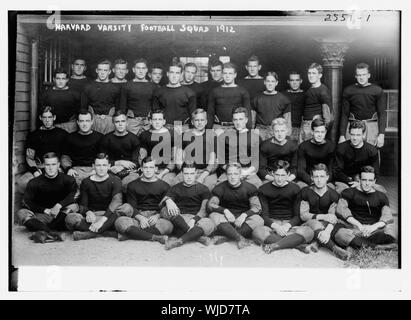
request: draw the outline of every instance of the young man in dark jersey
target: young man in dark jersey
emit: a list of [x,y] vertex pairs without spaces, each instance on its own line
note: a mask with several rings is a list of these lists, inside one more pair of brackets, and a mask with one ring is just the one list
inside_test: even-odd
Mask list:
[[181,84],[186,86],[193,90],[195,92],[196,96],[196,107],[199,108],[205,108],[207,107],[202,105],[202,97],[204,88],[201,84],[195,81],[195,76],[197,72],[198,69],[196,64],[191,62],[189,62],[184,65],[183,74],[183,80]]
[[323,72],[322,66],[316,63],[312,63],[308,68],[307,76],[311,86],[305,93],[305,103],[303,111],[303,115],[300,134],[300,142],[312,139],[311,122],[316,118],[323,118],[328,127],[333,119],[332,112],[332,103],[330,93],[327,87],[321,83],[321,79]]
[[122,59],[116,59],[114,62],[114,67],[112,68],[113,76],[110,81],[117,86],[121,88],[128,82],[126,78],[127,75],[129,70],[128,69],[128,63],[126,60]]
[[81,57],[77,57],[73,59],[71,66],[71,75],[69,81],[67,85],[73,90],[77,91],[80,95],[84,90],[85,86],[91,81],[85,76],[85,72],[87,69],[86,60]]
[[181,215],[190,229],[178,231],[179,226],[174,226],[174,232],[179,238],[166,240],[166,247],[167,250],[181,246],[185,243],[192,241],[198,241],[206,245],[210,242],[209,236],[215,231],[215,226],[212,220],[208,216],[206,209],[206,205],[210,197],[210,192],[206,186],[196,181],[197,171],[195,164],[192,162],[184,162],[182,166],[183,181],[170,188],[162,202],[165,205],[161,211],[162,216],[172,222],[174,216]]
[[142,161],[141,167],[142,171],[141,177],[131,182],[127,188],[127,202],[118,208],[117,212],[120,216],[115,222],[115,228],[119,235],[119,240],[124,240],[131,239],[135,240],[156,241],[165,244],[169,234],[173,231],[173,226],[171,222],[160,217],[160,209],[159,205],[169,189],[169,185],[165,182],[157,178],[156,173],[156,164],[154,159],[150,157],[146,157]]
[[133,80],[128,82],[123,89],[121,97],[120,108],[127,111],[128,123],[127,130],[137,135],[141,133],[142,130],[148,130],[150,127],[148,116],[152,105],[154,92],[157,86],[146,78],[148,70],[148,64],[147,60],[143,58],[134,60],[132,69],[135,76]]
[[231,63],[225,63],[223,66],[223,84],[220,86],[212,89],[208,97],[208,107],[207,105],[208,121],[207,128],[209,129],[213,128],[218,135],[228,129],[233,127],[232,116],[232,111],[234,107],[244,107],[246,110],[246,115],[248,119],[247,128],[251,129],[251,119],[250,98],[247,90],[235,83],[235,79],[237,75],[236,66]]
[[127,131],[127,118],[124,112],[118,109],[113,116],[113,120],[115,131],[104,136],[101,141],[100,148],[101,152],[106,153],[109,157],[110,163],[111,165],[110,172],[121,178],[124,191],[125,191],[128,184],[139,176],[137,170],[139,167],[139,157],[140,142],[137,136]]
[[164,110],[158,109],[153,111],[149,117],[151,126],[150,130],[144,131],[140,134],[139,139],[141,145],[139,157],[140,159],[144,159],[145,157],[149,156],[156,160],[156,176],[170,185],[177,183],[175,169],[175,155],[177,147],[175,146],[174,139],[174,133],[169,130],[165,127],[166,119],[165,120]]
[[246,181],[241,181],[242,166],[238,163],[229,163],[227,166],[227,180],[217,185],[212,191],[212,195],[207,205],[210,219],[216,224],[216,234],[221,236],[214,238],[214,243],[219,244],[233,239],[237,244],[237,248],[241,249],[251,244],[246,238],[250,238],[254,229],[260,226],[263,226],[264,222],[260,215],[261,209],[261,205],[258,196],[257,188]]
[[388,250],[397,248],[396,240],[398,235],[398,227],[393,223],[393,219],[387,196],[383,193],[378,191],[374,188],[375,182],[375,169],[370,166],[366,166],[360,169],[360,182],[358,186],[346,189],[341,193],[341,197],[338,203],[337,210],[338,216],[343,219],[343,223],[336,225],[335,240],[337,243],[344,247],[348,246],[357,249],[364,247],[368,247]]
[[40,128],[28,134],[26,142],[26,155],[25,157],[28,171],[16,180],[16,191],[23,194],[28,182],[32,179],[41,175],[44,168],[43,159],[44,154],[50,152],[54,152],[59,156],[61,156],[68,133],[63,129],[55,127],[54,123],[56,116],[53,108],[49,106],[41,107],[39,114],[39,118],[42,124]]
[[299,214],[297,198],[300,191],[299,187],[295,184],[290,182],[289,174],[290,174],[288,161],[279,160],[274,162],[271,173],[273,179],[271,183],[266,183],[259,188],[259,197],[262,207],[262,217],[264,221],[264,226],[257,227],[253,232],[253,239],[259,244],[263,245],[263,250],[267,253],[277,250],[291,248],[296,248],[300,245],[309,243],[312,241],[314,234],[310,227],[301,225]]
[[297,71],[293,71],[289,73],[289,77],[287,81],[289,88],[282,93],[287,96],[291,102],[291,115],[292,131],[290,136],[290,140],[299,141],[299,138],[303,111],[305,103],[305,92],[301,89],[301,85],[303,81],[301,77],[300,73],[296,72]]
[[311,174],[310,173],[313,166],[317,164],[322,163],[327,166],[330,175],[328,185],[333,188],[335,188],[330,184],[333,180],[331,173],[333,169],[333,165],[335,145],[330,140],[326,139],[327,127],[323,119],[316,119],[311,122],[312,133],[312,139],[301,143],[298,147],[297,175],[298,179],[297,183],[302,189],[308,185],[312,184]]
[[40,232],[33,235],[33,239],[37,242],[41,242],[57,240],[64,240],[63,235],[52,232],[55,231],[63,231],[67,229],[64,222],[67,213],[78,211],[78,206],[74,202],[74,197],[77,190],[77,186],[74,178],[68,176],[63,173],[59,172],[60,163],[58,155],[53,152],[49,152],[43,155],[44,169],[44,173],[37,177],[29,181],[23,197],[23,208],[17,211],[16,215],[19,224],[25,226],[29,231]]
[[291,134],[291,115],[290,103],[291,103],[287,97],[281,93],[275,90],[278,83],[278,77],[277,73],[270,71],[264,78],[265,90],[261,93],[257,94],[252,105],[252,108],[255,113],[255,128],[259,130],[259,134],[263,141],[272,137],[272,121],[280,117],[284,118],[287,122],[287,137]]
[[[207,114],[205,110],[198,108],[191,114],[191,121],[193,128],[185,132],[182,137],[181,146],[176,149],[176,165],[177,169],[181,169],[181,165],[185,162],[194,162],[196,169],[196,182],[206,185],[210,191],[213,189],[217,182],[217,177],[216,170],[218,166],[216,154],[216,136],[213,130],[207,130],[205,129],[207,122]],[[176,177],[176,181],[183,182],[183,172],[181,171]]]
[[203,93],[201,99],[201,105],[204,106],[204,109],[207,110],[208,104],[208,98],[211,91],[213,89],[222,85],[223,83],[222,71],[223,69],[223,62],[222,62],[218,59],[213,59],[209,61],[209,63],[208,67],[209,73],[208,80],[202,83],[201,84]]
[[100,133],[92,130],[93,120],[92,115],[90,111],[81,111],[77,116],[77,123],[79,130],[68,135],[65,143],[61,160],[61,165],[64,171],[70,176],[75,177],[78,187],[84,179],[96,173],[93,168],[94,161],[99,151],[101,141],[104,136]]
[[287,161],[290,166],[286,169],[291,173],[286,176],[289,182],[296,180],[297,169],[296,171],[297,163],[297,143],[294,141],[287,140],[288,122],[283,118],[278,118],[273,121],[272,127],[273,137],[265,141],[260,144],[259,167],[258,175],[263,182],[274,181],[274,177],[271,173],[274,167],[274,164],[279,160]]
[[162,109],[165,111],[166,125],[169,129],[177,130],[175,131],[180,134],[184,131],[188,129],[188,124],[186,124],[190,117],[191,113],[196,107],[196,99],[195,92],[186,86],[182,86],[180,82],[180,78],[182,71],[182,67],[180,63],[172,63],[169,67],[167,72],[168,84],[163,87],[157,88],[154,94],[152,110],[158,109]]
[[162,85],[163,72],[164,68],[162,64],[160,63],[152,63],[149,69],[148,76],[150,78],[150,82],[155,84],[158,88],[159,87]]
[[96,70],[97,76],[96,80],[91,82],[85,86],[84,90],[81,96],[81,110],[87,110],[90,106],[93,113],[94,122],[93,125],[93,130],[105,134],[114,131],[114,126],[112,120],[112,115],[114,114],[115,110],[119,108],[120,96],[121,88],[110,82],[109,76],[111,72],[111,62],[108,60],[102,60],[98,62]]
[[356,65],[355,77],[358,83],[349,86],[344,89],[342,99],[342,108],[340,124],[340,136],[339,143],[344,142],[349,135],[347,131],[348,123],[356,120],[360,120],[364,122],[366,126],[366,142],[378,148],[382,148],[384,144],[386,121],[386,100],[382,88],[369,82],[371,76],[368,65],[364,63],[360,63]]
[[117,217],[116,210],[122,203],[122,190],[121,181],[119,178],[108,173],[110,166],[107,154],[99,153],[96,157],[93,164],[94,174],[82,181],[80,188],[79,211],[75,213],[66,214],[65,223],[68,230],[73,230],[73,240],[82,240],[94,238],[101,236],[113,236],[117,237],[117,234],[112,232],[110,233],[106,232],[113,229],[114,223]]
[[53,81],[54,85],[49,90],[45,91],[41,100],[41,105],[46,106],[52,106],[55,112],[56,118],[54,125],[63,129],[70,133],[76,131],[77,127],[75,119],[75,116],[78,112],[80,108],[80,94],[76,91],[71,89],[67,84],[69,80],[68,77],[68,73],[64,69],[58,68],[53,72]]
[[311,177],[314,184],[301,190],[299,197],[300,208],[299,208],[301,220],[305,222],[303,226],[308,226],[314,231],[314,242],[305,248],[305,253],[316,252],[319,250],[319,246],[325,247],[335,254],[339,259],[346,260],[350,258],[351,254],[347,251],[337,245],[332,238],[332,232],[337,221],[335,213],[339,197],[337,192],[326,185],[329,178],[328,169],[325,165],[320,163],[313,166],[311,170]]

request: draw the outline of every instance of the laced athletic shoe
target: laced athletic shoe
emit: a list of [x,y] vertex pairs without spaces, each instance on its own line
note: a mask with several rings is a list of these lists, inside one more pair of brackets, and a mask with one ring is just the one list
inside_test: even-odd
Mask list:
[[295,248],[298,250],[306,254],[310,254],[311,252],[311,251],[308,244],[302,244],[300,245],[299,245]]
[[154,241],[158,242],[162,244],[165,244],[168,239],[168,236],[166,235],[153,235],[151,240]]
[[74,241],[85,240],[95,238],[99,235],[98,234],[94,232],[88,231],[74,231],[73,234],[73,239]]
[[263,246],[263,251],[268,254],[269,254],[274,251],[278,250],[279,248],[278,244],[274,243],[270,243],[272,244],[267,244]]
[[251,242],[249,241],[243,237],[241,237],[239,241],[238,240],[237,245],[238,249],[241,249],[251,245]]
[[227,237],[223,236],[215,236],[213,239],[213,241],[214,245],[218,245],[229,241],[229,239]]
[[315,253],[319,251],[319,243],[316,241],[312,242],[312,243],[308,245],[308,249]]
[[334,246],[332,251],[336,257],[340,259],[345,261],[349,259],[351,257],[351,253],[348,251],[338,246]]
[[178,247],[182,246],[183,244],[183,243],[182,239],[178,238],[179,239],[170,239],[165,242],[165,249],[168,250]]
[[198,242],[206,246],[208,246],[211,242],[211,238],[207,236],[201,236],[198,240],[197,238],[197,242]]

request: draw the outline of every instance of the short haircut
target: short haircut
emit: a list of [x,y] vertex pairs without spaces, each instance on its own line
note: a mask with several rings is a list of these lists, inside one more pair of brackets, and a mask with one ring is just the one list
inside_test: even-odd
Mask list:
[[290,73],[289,71],[289,76],[292,75],[298,75],[301,79],[301,73],[296,71],[291,71]]
[[80,115],[85,115],[90,114],[92,120],[93,118],[93,113],[89,110],[81,110],[77,115],[77,120],[79,120]]
[[311,168],[310,173],[311,177],[312,176],[314,171],[325,171],[327,175],[329,175],[329,171],[327,166],[325,165],[326,164],[320,163],[315,165]]
[[214,67],[219,66],[221,66],[223,69],[223,62],[221,60],[217,59],[210,59],[209,62],[208,66],[209,70]]
[[61,68],[57,68],[53,73],[53,78],[55,78],[57,74],[65,74],[68,79],[68,73],[65,69]]
[[232,111],[232,115],[240,113],[244,113],[247,118],[248,116],[248,110],[244,107],[233,107]]
[[282,160],[278,160],[274,162],[273,168],[272,172],[274,173],[278,170],[283,169],[288,173],[290,173],[290,165],[288,161]]
[[355,69],[367,69],[369,73],[370,69],[370,68],[368,64],[361,62],[362,63],[358,63],[355,67]]
[[109,159],[109,158],[107,154],[102,152],[103,153],[98,153],[96,156],[95,160],[102,159],[110,160]]
[[151,162],[154,162],[156,166],[156,162],[154,158],[150,156],[148,156],[142,159],[142,167],[143,165],[143,164]]
[[114,124],[115,118],[116,118],[120,116],[125,116],[127,119],[127,117],[126,113],[122,110],[116,110],[112,117],[113,122]]
[[162,109],[157,109],[153,110],[151,113],[150,111],[149,118],[152,119],[152,115],[155,114],[162,114],[164,119],[165,119],[165,111]]
[[72,59],[72,64],[74,64],[77,60],[81,60],[84,61],[85,66],[86,64],[86,60],[85,58],[80,56],[77,56]]
[[313,120],[311,124],[311,129],[314,130],[314,128],[322,126],[324,126],[327,131],[328,127],[325,121],[321,118],[317,118]]
[[163,64],[159,62],[154,62],[156,63],[151,64],[149,68],[149,70],[150,74],[153,70],[154,69],[159,69],[164,70],[164,68]]
[[137,59],[133,61],[133,65],[131,66],[136,67],[134,66],[139,63],[143,63],[147,66],[146,67],[148,66],[148,62],[147,59],[143,58],[137,58]]
[[112,64],[110,60],[106,59],[102,59],[98,61],[97,66],[100,65],[104,64],[108,64],[110,69],[112,68]]
[[284,118],[280,117],[275,119],[274,119],[271,124],[272,128],[274,128],[276,126],[283,125],[287,126],[287,122]]
[[360,120],[355,120],[351,122],[350,121],[349,128],[349,132],[353,129],[361,129],[363,133],[366,131],[366,126],[364,122]]
[[44,154],[43,157],[43,161],[44,163],[45,159],[48,159],[57,158],[58,161],[60,161],[59,156],[58,157],[57,153],[53,152],[48,152]]
[[53,115],[57,115],[56,114],[53,107],[49,106],[44,106],[40,109],[39,116],[41,116],[45,113],[49,112]]
[[228,163],[226,167],[226,170],[227,172],[229,168],[233,167],[238,169],[241,170],[241,168],[242,168],[240,163],[236,162],[231,162],[229,163]]
[[198,114],[207,113],[206,110],[205,110],[201,108],[196,108],[191,114],[191,119],[192,119]]
[[188,67],[194,67],[196,70],[197,72],[198,68],[196,64],[192,62],[189,62],[184,65],[184,70]]
[[235,64],[230,62],[225,63],[223,65],[223,69],[233,69],[235,73],[236,71],[237,73],[237,68]]
[[323,68],[320,64],[316,63],[313,63],[309,65],[308,69],[316,69],[320,75],[321,74],[323,73]]
[[182,166],[182,171],[185,168],[192,168],[196,169],[196,166],[194,161],[187,161],[183,163]]
[[247,65],[248,63],[248,62],[253,61],[257,61],[259,64],[259,58],[255,55],[251,55],[247,60]]
[[360,168],[360,175],[361,177],[361,173],[373,173],[375,178],[375,171],[374,167],[367,165],[368,166],[364,166]]
[[114,62],[114,66],[116,66],[118,64],[125,64],[126,66],[127,68],[128,66],[128,62],[126,60],[119,58],[121,59],[116,59]]
[[268,76],[273,76],[277,82],[279,80],[278,75],[277,73],[273,71],[269,71],[269,73],[268,71],[264,78],[264,80],[266,80]]
[[168,67],[168,69],[169,71],[171,67],[176,67],[180,68],[181,72],[183,69],[183,67],[181,63],[177,61],[175,61],[173,60]]

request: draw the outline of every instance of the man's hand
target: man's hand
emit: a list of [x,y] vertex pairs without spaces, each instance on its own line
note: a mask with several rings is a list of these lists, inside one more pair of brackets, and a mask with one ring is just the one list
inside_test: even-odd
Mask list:
[[112,166],[110,169],[111,172],[115,174],[116,174],[120,172],[124,169],[123,167],[119,165],[114,165],[116,166]]
[[359,186],[359,182],[357,181],[350,181],[352,182],[348,182],[348,183],[351,189],[352,188],[357,188]]
[[235,218],[234,225],[238,228],[240,228],[245,221],[247,217],[247,214],[243,213],[238,217],[237,218],[236,220]]
[[156,214],[148,218],[148,222],[150,226],[152,226],[156,225],[156,222],[157,224],[159,218],[159,214]]
[[35,177],[37,177],[41,175],[43,173],[39,170],[38,170],[34,172],[33,175]]
[[376,147],[381,148],[383,147],[384,143],[385,135],[383,134],[379,134],[377,138],[376,145],[375,143]]
[[131,216],[133,213],[133,208],[130,204],[126,203],[125,203],[121,205],[114,211],[119,215],[122,216]]
[[105,216],[101,217],[98,220],[91,224],[91,226],[89,228],[90,231],[94,232],[98,232],[99,230],[107,220],[107,217],[103,217]]
[[137,218],[140,223],[141,230],[142,229],[144,229],[150,227],[150,222],[149,224],[148,218],[145,217],[141,215],[138,215]]
[[91,211],[87,211],[86,216],[86,222],[91,223],[93,224],[96,220],[97,218],[95,214],[93,214],[95,213]]
[[362,232],[363,236],[367,238],[373,234],[378,228],[373,225],[367,225],[363,227]]
[[180,211],[178,207],[172,199],[167,199],[166,204],[167,209],[168,213],[172,216],[177,216],[180,212]]
[[282,237],[284,237],[286,236],[289,229],[284,225],[280,225],[276,223],[272,223],[271,226],[271,227],[276,233]]
[[116,161],[116,165],[118,165],[126,169],[130,170],[135,169],[136,165],[136,164],[130,161],[126,160],[118,160],[120,161]]
[[330,233],[325,230],[322,231],[318,234],[318,238],[317,238],[319,242],[323,244],[327,243],[330,239]]
[[78,172],[74,169],[73,170],[72,168],[68,170],[67,175],[74,177],[78,176]]
[[322,215],[322,216],[320,220],[322,220],[328,222],[332,224],[336,224],[337,223],[337,219],[335,215],[329,214],[326,214]]
[[50,215],[54,217],[55,218],[58,214],[60,211],[62,207],[59,203],[55,204],[50,210]]
[[346,140],[345,136],[340,136],[338,143],[339,144],[345,142]]
[[190,229],[194,227],[196,222],[194,219],[190,219],[188,223],[188,225]]
[[227,209],[224,209],[224,215],[228,221],[228,222],[233,223],[234,223],[236,219],[235,220],[235,216],[231,213],[231,211]]
[[48,215],[52,214],[51,213],[51,209],[50,208],[46,208],[43,212]]

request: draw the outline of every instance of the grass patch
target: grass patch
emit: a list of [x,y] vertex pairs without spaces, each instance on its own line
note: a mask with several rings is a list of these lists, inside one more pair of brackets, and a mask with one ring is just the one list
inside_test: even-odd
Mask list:
[[356,250],[349,260],[345,261],[345,267],[350,268],[359,268],[364,269],[368,268],[381,269],[387,269],[398,268],[398,250],[385,251],[376,249],[368,248],[363,248],[359,250]]

